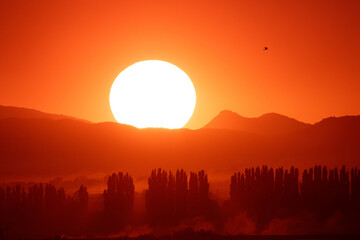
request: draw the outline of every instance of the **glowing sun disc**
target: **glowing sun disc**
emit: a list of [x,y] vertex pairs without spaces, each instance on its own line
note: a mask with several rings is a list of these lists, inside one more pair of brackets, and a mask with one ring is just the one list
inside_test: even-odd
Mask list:
[[119,74],[112,85],[110,93],[110,106],[116,120],[120,123],[131,125],[139,128],[154,127],[158,127],[174,129],[183,127],[188,121],[192,115],[196,104],[196,95],[194,87],[191,80],[186,73],[176,66],[167,62],[158,60],[149,60],[136,63],[128,67]]

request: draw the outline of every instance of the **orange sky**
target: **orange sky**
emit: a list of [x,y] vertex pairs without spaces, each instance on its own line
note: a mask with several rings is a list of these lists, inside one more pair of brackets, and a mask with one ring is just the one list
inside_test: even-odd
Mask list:
[[[113,81],[120,71],[139,60],[158,59],[171,62],[185,71],[193,81],[197,94],[197,103],[194,114],[186,127],[195,128],[203,126],[221,110],[228,109],[250,117],[269,112],[277,112],[307,122],[315,122],[325,117],[360,113],[360,0],[293,0],[273,1],[268,0],[244,1],[129,1],[26,1],[6,0],[0,2],[0,104],[27,107],[53,113],[60,113],[94,121],[114,121],[109,105],[109,92]],[[269,46],[269,51],[263,51],[264,46]]]

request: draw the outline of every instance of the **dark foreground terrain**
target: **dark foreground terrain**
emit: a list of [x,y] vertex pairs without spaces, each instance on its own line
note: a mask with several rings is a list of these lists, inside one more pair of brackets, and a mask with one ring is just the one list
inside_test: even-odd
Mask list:
[[[210,232],[204,231],[195,232],[191,230],[185,230],[169,235],[164,236],[144,235],[139,236],[135,237],[104,237],[76,238],[79,239],[86,239],[99,240],[103,239],[110,240],[108,239],[115,240],[170,240],[236,240],[240,239],[249,240],[299,240],[304,239],[309,240],[313,240],[317,239],[322,240],[327,240],[334,239],[332,240],[353,239],[360,239],[360,235],[345,234],[341,235],[329,235],[325,234],[319,235],[233,235],[221,235]],[[74,239],[62,236],[62,239]]]

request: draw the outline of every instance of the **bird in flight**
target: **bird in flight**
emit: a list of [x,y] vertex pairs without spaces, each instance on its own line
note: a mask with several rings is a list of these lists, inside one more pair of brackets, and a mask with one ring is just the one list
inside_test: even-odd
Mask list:
[[264,47],[263,51],[264,50],[268,50],[268,47]]

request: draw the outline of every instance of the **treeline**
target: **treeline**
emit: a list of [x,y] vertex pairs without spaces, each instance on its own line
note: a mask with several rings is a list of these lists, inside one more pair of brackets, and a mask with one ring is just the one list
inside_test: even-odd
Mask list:
[[352,168],[350,172],[346,170],[345,166],[339,170],[336,168],[328,170],[326,166],[316,166],[312,168],[304,170],[301,176],[301,182],[299,182],[299,170],[293,167],[289,170],[285,170],[281,167],[274,170],[266,166],[248,169],[243,172],[236,173],[231,177],[229,209],[238,212],[245,211],[255,222],[259,231],[263,229],[273,218],[284,218],[293,216],[301,212],[308,212],[312,214],[319,220],[324,220],[338,213],[350,222],[359,224],[360,214],[360,171],[356,168]]
[[102,230],[106,232],[114,232],[118,231],[123,227],[131,222],[132,215],[134,202],[134,189],[135,189],[132,177],[128,173],[124,174],[121,171],[117,174],[113,174],[108,178],[107,185],[107,189],[103,192],[104,202],[104,210],[102,218],[102,224],[103,222]]
[[[17,232],[21,235],[17,238],[53,236],[64,234],[77,235],[83,234],[112,233],[118,232],[130,225],[169,226],[174,226],[183,222],[190,223],[194,219],[211,222],[218,229],[224,229],[225,224],[231,219],[241,213],[249,218],[256,226],[255,233],[260,233],[267,228],[272,220],[291,218],[305,212],[309,213],[319,222],[325,222],[335,215],[341,216],[341,233],[352,232],[359,232],[360,220],[360,171],[356,168],[352,168],[349,172],[345,167],[330,169],[320,166],[304,170],[301,174],[298,169],[292,167],[288,170],[281,168],[274,169],[263,166],[254,168],[249,168],[242,172],[235,173],[230,180],[230,198],[220,205],[211,198],[207,173],[203,171],[186,173],[183,169],[179,169],[175,172],[165,171],[159,168],[152,171],[148,179],[148,187],[144,194],[145,212],[140,216],[134,214],[135,185],[130,174],[119,172],[108,177],[107,186],[102,195],[103,199],[103,207],[96,213],[88,211],[89,196],[86,187],[81,186],[75,194],[67,195],[63,188],[56,189],[53,185],[48,185],[37,184],[26,190],[20,186],[0,188],[0,231]],[[304,233],[309,233],[308,229],[304,229]]]
[[153,170],[148,180],[148,189],[146,192],[146,210],[148,219],[151,224],[173,224],[185,219],[200,215],[208,215],[211,209],[211,202],[209,198],[209,185],[207,175],[203,170],[198,172],[190,172],[189,180],[186,173],[183,169],[179,170],[178,169],[174,175],[171,171],[167,172],[159,168],[157,171]]
[[[209,197],[209,185],[207,175],[204,171],[194,172],[190,172],[190,177],[188,178],[187,174],[183,169],[178,170],[174,173],[165,171],[160,168],[152,171],[148,181],[148,188],[145,193],[145,202],[146,212],[143,220],[150,225],[173,225],[178,223],[183,220],[201,215],[208,216],[211,212],[211,206],[213,203]],[[109,177],[106,190],[104,192],[104,207],[103,222],[106,222],[105,230],[112,232],[118,231],[127,224],[132,223],[134,200],[134,186],[132,177],[127,173],[120,172]]]
[[[184,220],[200,216],[210,221],[215,221],[217,226],[221,226],[228,219],[242,212],[246,214],[256,225],[256,233],[264,230],[273,219],[285,219],[306,212],[312,215],[317,221],[322,222],[337,214],[341,216],[342,220],[347,223],[349,229],[356,229],[360,222],[360,171],[356,168],[352,168],[350,172],[343,166],[340,170],[336,168],[328,170],[327,167],[317,166],[303,171],[301,176],[298,169],[292,167],[288,170],[281,168],[274,169],[264,166],[246,169],[245,171],[236,173],[231,177],[230,190],[230,198],[220,207],[210,198],[208,177],[204,171],[190,172],[190,178],[184,170],[178,170],[174,173],[165,171],[160,168],[152,171],[148,180],[148,188],[145,193],[146,217],[146,223],[150,225],[174,225]],[[133,199],[133,182],[130,176],[126,174],[119,186],[126,186],[130,182],[130,187],[121,188],[123,192],[118,196],[123,196],[124,200],[113,200],[113,205],[117,202],[126,202],[124,211],[115,211],[118,215],[117,219],[124,217],[129,220],[131,215],[132,203],[124,199]],[[104,209],[117,209],[114,207],[108,207],[105,200]],[[118,176],[124,176],[121,172]],[[107,198],[105,190],[104,198]],[[126,223],[126,219],[121,223]]]
[[82,186],[72,195],[67,195],[63,188],[56,189],[52,184],[36,184],[25,190],[23,186],[18,185],[11,187],[0,187],[0,234],[5,238],[8,233],[15,237],[22,238],[32,236],[44,237],[58,234],[59,233],[75,234],[82,232],[86,229],[86,216],[88,205],[88,195],[87,188]]

